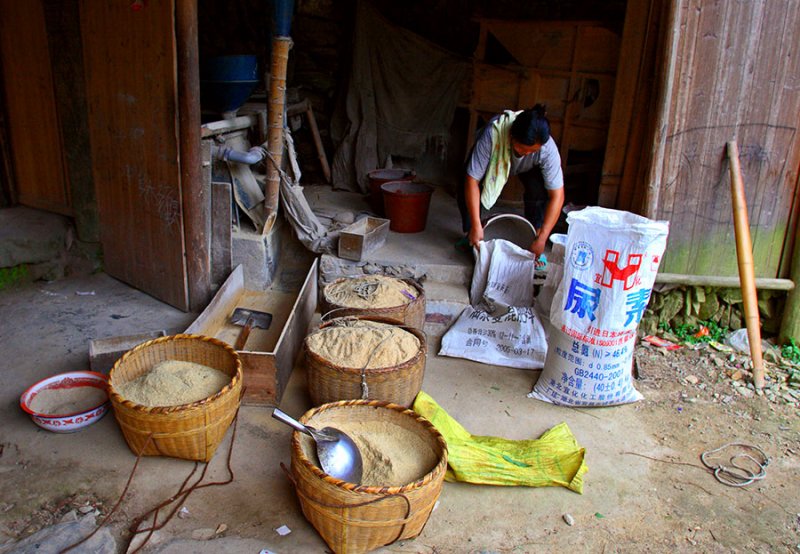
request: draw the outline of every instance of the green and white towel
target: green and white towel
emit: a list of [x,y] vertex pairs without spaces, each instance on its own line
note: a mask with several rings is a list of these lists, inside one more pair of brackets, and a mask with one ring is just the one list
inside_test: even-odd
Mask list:
[[510,131],[513,121],[521,111],[506,110],[503,114],[498,117],[492,124],[491,134],[492,138],[492,152],[484,179],[481,197],[481,202],[485,209],[489,209],[493,207],[501,193],[510,175],[512,151]]

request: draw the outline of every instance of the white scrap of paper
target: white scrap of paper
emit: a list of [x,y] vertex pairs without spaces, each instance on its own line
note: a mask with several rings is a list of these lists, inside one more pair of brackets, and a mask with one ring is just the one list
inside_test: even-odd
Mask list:
[[277,554],[272,551],[267,549],[263,549],[258,553],[261,554]]
[[76,291],[75,294],[79,296],[93,296],[95,295],[95,291]]
[[291,533],[291,529],[286,526],[287,525],[283,525],[274,530],[281,536],[285,536]]

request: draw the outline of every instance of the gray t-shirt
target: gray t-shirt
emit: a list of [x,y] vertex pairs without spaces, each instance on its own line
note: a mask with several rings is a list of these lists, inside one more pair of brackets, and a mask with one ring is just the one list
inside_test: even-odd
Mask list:
[[[526,172],[536,166],[540,166],[543,175],[545,188],[551,190],[562,188],[564,183],[559,150],[551,136],[538,152],[519,157],[512,150],[510,175],[515,175]],[[467,166],[467,174],[480,182],[483,178],[489,165],[492,149],[492,124],[496,118],[494,118],[480,131]]]

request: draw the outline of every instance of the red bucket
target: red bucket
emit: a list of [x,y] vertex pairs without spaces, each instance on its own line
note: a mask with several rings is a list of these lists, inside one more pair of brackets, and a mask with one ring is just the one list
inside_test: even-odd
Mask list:
[[434,188],[430,185],[405,181],[392,181],[381,185],[386,216],[390,219],[390,230],[402,233],[414,233],[423,231],[426,226],[430,203]]
[[370,192],[369,200],[371,207],[378,215],[382,216],[385,214],[383,196],[381,189],[381,185],[388,182],[397,181],[413,181],[416,177],[415,170],[395,168],[393,169],[377,169],[368,173]]

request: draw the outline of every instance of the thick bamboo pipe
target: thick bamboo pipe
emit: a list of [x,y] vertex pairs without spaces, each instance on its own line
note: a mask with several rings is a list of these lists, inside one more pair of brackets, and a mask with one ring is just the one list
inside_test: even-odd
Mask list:
[[754,387],[760,390],[764,385],[764,367],[762,353],[759,314],[758,309],[753,256],[746,201],[739,159],[738,148],[736,141],[728,141],[727,146],[730,167],[731,189],[732,203],[737,256],[745,319],[753,366]]
[[292,45],[292,39],[287,36],[274,36],[272,42],[270,86],[268,105],[268,158],[266,162],[266,185],[264,205],[266,216],[266,220],[263,230],[263,234],[268,234],[274,225],[279,205],[280,175],[282,163],[284,131],[284,114],[286,90],[286,76],[288,61],[288,55]]

